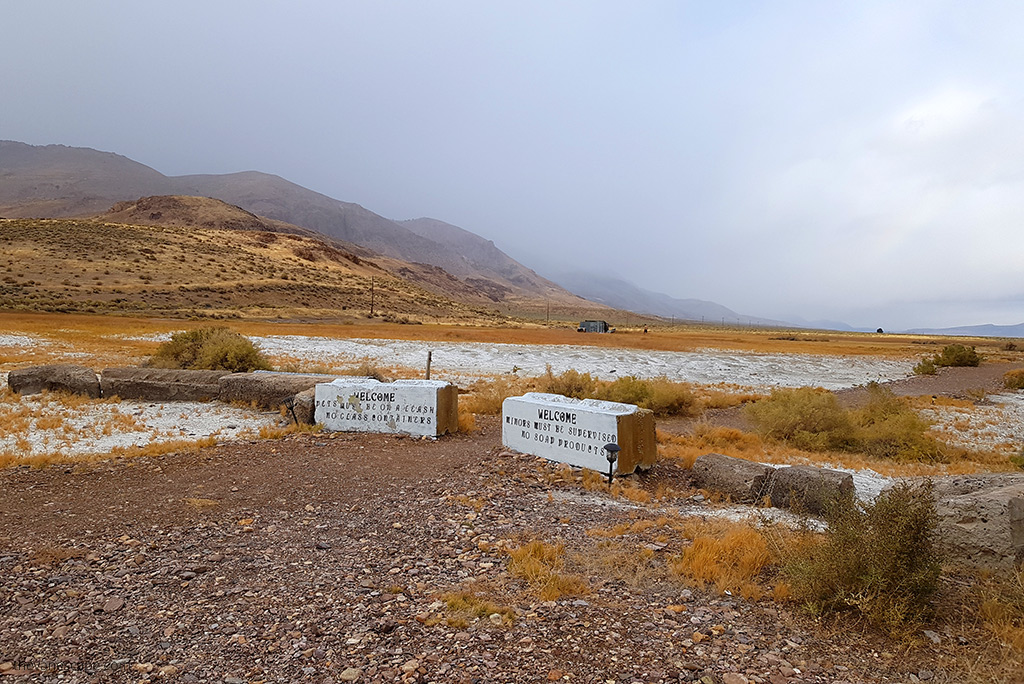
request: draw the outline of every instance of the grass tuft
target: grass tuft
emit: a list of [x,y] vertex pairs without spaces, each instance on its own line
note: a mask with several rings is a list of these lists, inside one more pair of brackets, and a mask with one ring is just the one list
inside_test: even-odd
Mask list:
[[761,598],[763,591],[756,578],[770,565],[772,558],[767,540],[761,532],[749,524],[734,523],[709,526],[692,536],[692,545],[681,554],[669,559],[669,569],[676,575],[687,579],[700,586],[712,583],[721,594],[728,591],[752,600]]
[[574,596],[589,593],[589,586],[585,578],[575,574],[565,572],[564,544],[551,545],[539,540],[535,540],[509,550],[509,571],[512,576],[524,579],[537,596],[543,601],[556,600],[563,596]]

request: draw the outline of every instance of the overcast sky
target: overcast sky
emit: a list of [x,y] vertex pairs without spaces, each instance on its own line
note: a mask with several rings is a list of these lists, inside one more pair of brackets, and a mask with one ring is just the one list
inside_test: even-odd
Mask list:
[[801,2],[444,1],[186,2],[0,0],[5,29],[0,64],[0,138],[91,147],[123,154],[169,175],[257,170],[273,173],[333,197],[358,203],[391,219],[431,216],[479,233],[542,274],[573,267],[609,271],[650,290],[715,301],[745,314],[778,318],[826,318],[885,328],[1024,322],[1024,2],[805,1]]

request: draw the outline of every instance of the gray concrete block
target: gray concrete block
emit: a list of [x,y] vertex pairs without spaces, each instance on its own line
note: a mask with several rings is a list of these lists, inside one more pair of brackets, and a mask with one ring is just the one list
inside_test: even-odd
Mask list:
[[841,502],[852,503],[855,491],[853,477],[850,473],[804,465],[776,468],[770,491],[773,506],[790,508],[797,511],[818,515],[825,513],[831,505]]
[[776,470],[772,467],[767,465],[714,453],[698,456],[693,466],[692,473],[697,486],[712,491],[716,491],[729,496],[735,501],[757,502],[770,493],[772,481]]
[[20,394],[35,394],[45,391],[61,391],[96,398],[100,397],[100,385],[97,375],[92,369],[82,366],[70,364],[49,364],[13,370],[8,373],[8,385],[11,390]]
[[220,378],[231,373],[223,371],[136,368],[109,368],[102,371],[100,380],[103,397],[117,396],[123,399],[153,401],[203,401],[217,399],[220,393]]

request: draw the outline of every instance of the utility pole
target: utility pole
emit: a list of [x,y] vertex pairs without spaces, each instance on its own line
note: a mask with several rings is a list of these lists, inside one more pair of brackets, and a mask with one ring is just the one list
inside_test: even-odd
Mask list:
[[374,315],[375,295],[375,283],[374,276],[371,276],[371,292],[370,311],[369,316],[371,319]]

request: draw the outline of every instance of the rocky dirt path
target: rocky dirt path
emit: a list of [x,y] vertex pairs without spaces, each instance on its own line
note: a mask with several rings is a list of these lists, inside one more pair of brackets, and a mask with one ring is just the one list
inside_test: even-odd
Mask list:
[[[643,540],[622,538],[634,555],[610,556],[587,530],[671,515],[673,503],[700,501],[686,492],[666,504],[637,504],[585,489],[551,465],[500,450],[499,424],[490,418],[476,434],[425,441],[377,435],[296,435],[277,442],[228,443],[201,452],[70,467],[0,471],[0,678],[13,682],[435,682],[700,682],[717,684],[966,681],[965,668],[986,657],[986,637],[957,625],[935,627],[937,641],[905,651],[876,634],[817,623],[790,605],[748,601],[682,584],[663,573],[643,576],[630,566]],[[535,537],[565,544],[570,569],[586,578],[589,592],[545,602],[509,573],[506,547]],[[472,591],[509,612],[459,618],[443,602],[447,592]],[[638,482],[646,490],[668,485],[684,490],[686,473],[664,463]],[[656,547],[653,566],[685,544],[674,536]]]

